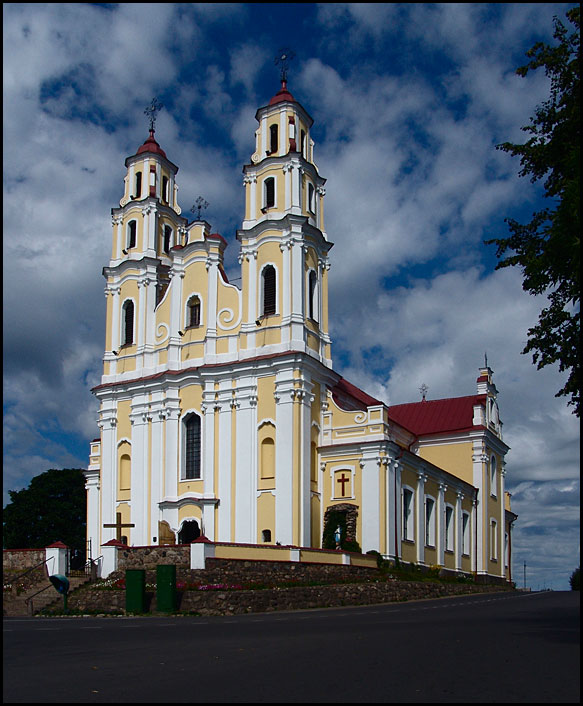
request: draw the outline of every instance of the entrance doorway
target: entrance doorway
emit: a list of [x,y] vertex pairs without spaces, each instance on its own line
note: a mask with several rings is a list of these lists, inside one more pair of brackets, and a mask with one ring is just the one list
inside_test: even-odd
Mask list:
[[199,525],[196,520],[189,520],[184,522],[178,534],[178,544],[188,544],[199,538],[201,533]]

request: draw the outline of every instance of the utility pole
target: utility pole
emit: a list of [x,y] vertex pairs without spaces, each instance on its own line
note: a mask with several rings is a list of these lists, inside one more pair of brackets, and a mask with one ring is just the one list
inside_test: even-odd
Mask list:
[[524,561],[524,589],[526,589],[526,561]]

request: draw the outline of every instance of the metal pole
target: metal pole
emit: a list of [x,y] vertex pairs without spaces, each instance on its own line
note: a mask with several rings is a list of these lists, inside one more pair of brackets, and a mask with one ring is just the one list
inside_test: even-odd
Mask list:
[[524,589],[526,589],[526,561],[524,561]]

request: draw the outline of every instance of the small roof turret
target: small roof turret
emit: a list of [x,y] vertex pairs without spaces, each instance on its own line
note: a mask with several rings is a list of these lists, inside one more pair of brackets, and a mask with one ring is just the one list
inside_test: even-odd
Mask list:
[[269,105],[273,105],[282,102],[288,101],[292,102],[296,102],[292,94],[288,91],[287,86],[287,81],[283,80],[281,81],[282,86],[280,90],[269,100]]

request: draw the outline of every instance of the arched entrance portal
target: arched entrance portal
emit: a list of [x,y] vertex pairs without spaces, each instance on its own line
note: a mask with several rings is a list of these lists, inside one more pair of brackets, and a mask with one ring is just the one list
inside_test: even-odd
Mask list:
[[192,542],[199,537],[201,533],[199,525],[196,520],[186,520],[183,524],[178,534],[178,544],[188,544]]

